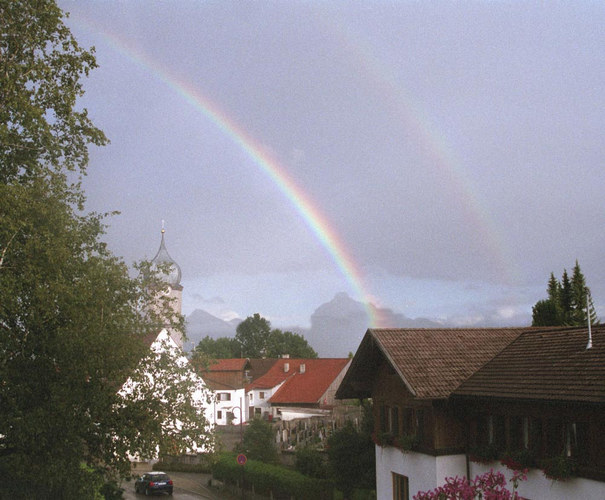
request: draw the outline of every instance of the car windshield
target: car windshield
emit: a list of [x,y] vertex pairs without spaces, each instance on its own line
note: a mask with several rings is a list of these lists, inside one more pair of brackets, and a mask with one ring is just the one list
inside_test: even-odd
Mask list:
[[152,481],[168,481],[169,479],[168,475],[166,474],[154,474],[149,476]]

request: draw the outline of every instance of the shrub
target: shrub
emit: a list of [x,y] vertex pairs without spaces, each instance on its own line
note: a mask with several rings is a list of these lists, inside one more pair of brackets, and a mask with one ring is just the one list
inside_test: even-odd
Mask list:
[[503,457],[501,461],[502,465],[506,466],[509,470],[521,470],[530,468],[535,467],[536,463],[534,454],[531,450],[525,449],[510,451],[505,452]]
[[246,428],[243,437],[243,450],[236,451],[243,451],[249,459],[256,460],[267,463],[278,463],[278,457],[277,449],[275,445],[275,432],[271,424],[259,418],[254,418]]
[[550,480],[564,481],[575,475],[576,471],[576,464],[572,459],[563,455],[559,455],[543,460],[540,465],[544,475]]
[[317,478],[327,478],[327,465],[323,453],[315,448],[309,447],[305,447],[296,451],[296,461],[295,466],[297,471],[306,476]]
[[299,500],[315,500],[332,498],[332,483],[326,480],[311,478],[284,467],[267,464],[253,460],[248,460],[244,466],[237,464],[236,459],[236,454],[228,453],[222,455],[213,467],[213,477],[226,483],[241,485],[243,477],[244,486],[248,489],[254,488],[255,493],[266,495],[272,494],[274,495],[287,494]]
[[504,475],[500,472],[495,472],[492,470],[476,477],[470,481],[463,477],[452,477],[446,478],[445,485],[439,487],[433,490],[425,492],[420,492],[412,498],[415,500],[432,500],[453,499],[470,500],[488,498],[491,500],[523,500],[516,492],[516,490],[519,482],[526,479],[526,471],[515,471],[511,481],[513,485],[512,491],[507,489],[507,481]]

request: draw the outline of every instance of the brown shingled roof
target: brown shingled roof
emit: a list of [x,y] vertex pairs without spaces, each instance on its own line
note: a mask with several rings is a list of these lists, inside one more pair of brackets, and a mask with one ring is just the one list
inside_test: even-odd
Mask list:
[[369,397],[370,386],[367,380],[375,375],[375,367],[380,358],[386,359],[415,397],[421,399],[439,399],[448,397],[460,384],[522,333],[526,328],[445,328],[441,329],[369,329],[361,343],[350,368],[337,393],[337,398]]
[[455,391],[453,395],[466,396],[481,396],[522,399],[555,400],[605,403],[605,326],[600,325],[592,327],[593,343],[592,349],[586,349],[588,341],[588,328],[560,328],[525,332],[467,380]]

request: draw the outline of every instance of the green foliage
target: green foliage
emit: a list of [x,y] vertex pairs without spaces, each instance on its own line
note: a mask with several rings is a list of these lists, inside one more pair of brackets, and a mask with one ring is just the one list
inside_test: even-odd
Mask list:
[[572,477],[576,474],[576,464],[572,459],[562,455],[558,455],[553,457],[548,458],[541,461],[540,466],[543,472],[544,476],[551,480],[564,481]]
[[269,321],[255,313],[237,326],[235,340],[239,343],[241,356],[252,358],[277,358],[284,354],[289,354],[291,358],[317,358],[317,354],[308,344],[303,336],[288,331],[284,332],[278,329],[272,329]]
[[[206,440],[199,410],[186,398],[194,384],[183,368],[165,356],[151,355],[144,339],[158,333],[160,324],[181,328],[183,319],[170,313],[169,305],[152,273],[143,272],[133,280],[125,263],[111,254],[101,240],[104,216],[83,212],[84,195],[77,180],[85,173],[89,144],[105,144],[104,135],[90,123],[85,111],[75,111],[76,99],[83,93],[79,79],[97,65],[92,54],[81,49],[62,22],[62,12],[53,1],[1,1],[0,9],[0,243],[0,475],[4,478],[2,495],[11,498],[97,499],[108,482],[130,473],[127,452],[155,452],[157,446],[172,447]],[[158,394],[161,385],[142,381],[128,397],[118,391],[127,378],[143,380],[143,366],[159,375],[154,381],[180,382]],[[183,431],[174,437],[176,421]],[[140,271],[150,270],[148,265],[140,265]]]
[[296,451],[296,457],[295,466],[297,471],[309,477],[322,478],[327,478],[327,471],[325,453],[313,447],[308,447],[301,448]]
[[522,470],[531,468],[536,466],[536,457],[534,452],[529,449],[521,449],[519,450],[508,450],[504,452],[501,463],[511,470]]
[[288,468],[268,464],[249,459],[244,466],[237,464],[235,454],[223,454],[213,468],[213,477],[221,481],[232,484],[242,484],[242,477],[247,489],[253,489],[256,493],[267,496],[272,492],[273,496],[288,495],[298,500],[316,500],[332,498],[332,484],[326,480],[310,478]]
[[[107,142],[102,132],[93,126],[85,110],[75,111],[76,99],[83,94],[81,78],[97,65],[93,53],[81,49],[62,20],[63,13],[53,0],[14,0],[0,2],[0,134],[0,183],[28,182],[33,179],[62,177],[66,171],[83,172],[88,161],[88,144],[102,145]],[[78,201],[83,201],[78,188],[69,190]],[[54,189],[66,189],[66,185],[54,184]]]
[[331,474],[336,487],[341,490],[346,498],[350,498],[354,489],[358,488],[375,489],[375,447],[370,435],[365,432],[359,432],[349,420],[345,425],[330,436],[328,440],[328,458]]
[[547,288],[548,298],[539,301],[532,307],[532,326],[583,326],[587,324],[589,317],[591,324],[598,324],[599,322],[589,289],[586,284],[586,280],[580,268],[578,261],[576,261],[571,280],[565,269],[560,283],[551,272]]
[[259,418],[254,418],[247,425],[243,435],[243,447],[241,451],[246,454],[248,458],[270,464],[275,464],[278,460],[278,456],[277,449],[275,445],[275,432],[271,424]]
[[194,351],[194,356],[204,356],[209,360],[221,359],[238,358],[241,356],[241,345],[235,338],[223,337],[214,339],[209,336],[206,336],[199,342]]

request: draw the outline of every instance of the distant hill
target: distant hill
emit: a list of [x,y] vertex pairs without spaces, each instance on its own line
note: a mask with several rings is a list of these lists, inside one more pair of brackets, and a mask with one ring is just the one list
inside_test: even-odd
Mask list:
[[[355,353],[366,331],[370,326],[367,307],[361,302],[356,301],[343,292],[335,295],[332,300],[319,306],[311,316],[311,328],[304,328],[295,326],[287,327],[272,324],[272,327],[290,331],[303,335],[311,347],[317,352],[320,357],[346,357],[350,351]],[[191,351],[206,335],[212,338],[227,337],[234,337],[238,324],[243,320],[235,319],[227,322],[197,308],[186,319],[186,324],[188,340],[184,346],[186,351]],[[445,325],[423,318],[412,319],[388,309],[383,309],[370,306],[375,317],[380,317],[381,325],[392,327],[424,328],[441,327]]]
[[227,337],[234,337],[236,332],[237,325],[243,320],[235,319],[227,322],[210,314],[200,309],[196,309],[186,317],[186,331],[188,339],[184,346],[186,351],[192,350],[204,337],[209,336],[212,338]]
[[[354,300],[345,293],[338,293],[332,300],[319,306],[311,316],[311,328],[307,330],[300,330],[299,333],[303,334],[309,343],[318,353],[320,357],[342,357],[347,356],[349,352],[355,353],[366,331],[370,326],[370,321],[366,307],[363,303]],[[382,326],[396,327],[421,328],[439,327],[444,325],[424,318],[412,319],[388,309],[382,309],[370,306],[375,316],[380,318]]]

